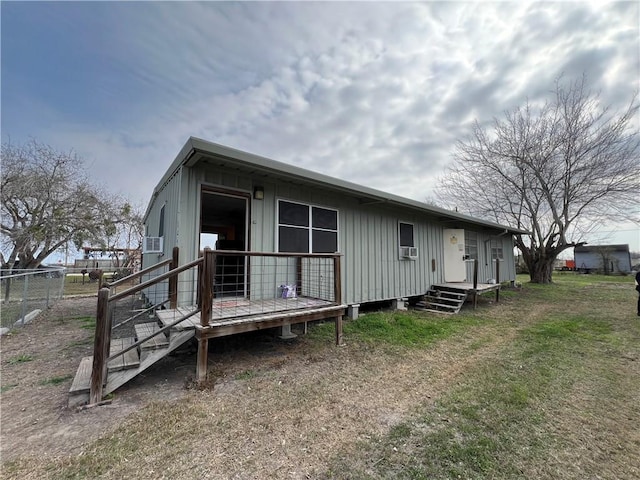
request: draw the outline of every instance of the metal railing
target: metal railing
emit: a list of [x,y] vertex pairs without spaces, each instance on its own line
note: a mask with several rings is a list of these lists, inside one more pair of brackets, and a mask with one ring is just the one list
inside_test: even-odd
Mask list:
[[50,307],[63,296],[65,277],[65,267],[53,267],[52,268],[0,270],[0,297],[1,303],[0,326],[4,328],[11,328],[20,327],[27,323],[42,310]]

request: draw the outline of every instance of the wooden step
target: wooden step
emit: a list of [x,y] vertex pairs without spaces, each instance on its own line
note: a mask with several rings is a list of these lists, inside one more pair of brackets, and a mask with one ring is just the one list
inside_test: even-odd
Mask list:
[[[140,360],[137,368],[122,369],[115,371],[109,371],[103,391],[103,397],[112,392],[160,360],[195,336],[195,330],[184,330],[186,331],[173,332],[166,348],[161,348],[148,351],[144,359]],[[90,390],[91,377],[93,362],[93,356],[89,356],[82,359],[69,392],[70,397],[69,402],[69,406],[76,406],[88,402],[88,394]],[[116,339],[112,339],[112,345]]]
[[[169,345],[169,341],[164,333],[161,333],[151,338],[140,345],[141,351],[165,348]],[[157,323],[158,322],[152,322],[148,323],[135,324],[135,330],[137,339],[140,340],[147,337],[161,329]]]
[[[459,312],[462,307],[464,303],[464,299],[456,300],[455,302],[450,299],[444,299],[440,297],[437,297],[433,299],[426,299],[417,303],[416,307],[418,310],[435,312],[440,313],[454,314]],[[442,303],[443,300],[451,302],[452,303]]]
[[106,386],[103,390],[103,395],[105,396],[112,392],[163,358],[190,339],[195,336],[195,330],[183,330],[185,331],[172,332],[168,348],[152,350],[147,352],[145,356],[141,360],[140,365],[137,369],[123,370],[109,374]]
[[[129,369],[136,368],[140,365],[140,356],[137,348],[134,348],[115,358],[109,362],[108,371],[112,372]],[[111,339],[110,346],[110,356],[115,354],[130,346],[135,342],[135,338],[131,337]]]
[[431,297],[444,298],[455,300],[461,300],[467,298],[467,294],[442,290],[436,291],[428,291],[425,296]]
[[[88,393],[90,389],[91,377],[93,362],[93,356],[88,356],[82,358],[69,391],[69,394]],[[123,365],[122,362],[117,359],[112,360],[109,364],[109,372],[121,370],[128,368],[137,368],[140,363],[137,351],[134,349],[130,351],[133,352],[136,357],[136,362],[132,361],[128,366]],[[111,352],[114,353],[114,344],[118,344],[122,343],[121,340],[125,341],[130,340],[129,345],[133,342],[133,339],[112,339],[111,344]]]
[[82,393],[89,392],[90,388],[93,359],[93,356],[89,356],[87,357],[83,357],[78,368],[75,376],[69,391],[70,394]]
[[424,311],[441,314],[449,315],[453,315],[459,312],[455,311],[452,311],[440,310],[428,308],[417,308],[417,310]]
[[444,303],[450,305],[458,305],[465,302],[464,301],[464,300],[457,298],[451,298],[440,296],[432,296],[426,295],[423,297],[425,302],[431,302]]
[[429,302],[419,302],[418,305],[420,306],[424,306],[439,307],[444,309],[453,310],[458,309],[462,306],[461,305],[460,303],[454,304],[449,304],[437,302],[427,301]]

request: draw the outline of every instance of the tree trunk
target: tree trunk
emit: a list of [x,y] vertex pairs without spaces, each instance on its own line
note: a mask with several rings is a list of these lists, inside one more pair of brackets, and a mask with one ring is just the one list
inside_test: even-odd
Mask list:
[[530,278],[530,282],[533,283],[547,284],[552,283],[553,266],[555,258],[550,259],[540,260],[534,262],[531,266],[529,270]]

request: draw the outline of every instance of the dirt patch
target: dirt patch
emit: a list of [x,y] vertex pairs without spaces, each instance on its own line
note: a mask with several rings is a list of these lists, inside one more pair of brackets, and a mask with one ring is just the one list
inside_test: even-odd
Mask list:
[[[112,405],[80,412],[67,408],[68,391],[81,358],[92,354],[93,328],[92,318],[95,317],[96,297],[62,299],[52,308],[43,312],[30,324],[16,330],[1,339],[1,366],[2,372],[1,451],[2,461],[26,455],[66,455],[78,450],[80,446],[97,438],[103,433],[158,394],[156,382],[137,394],[117,396]],[[164,392],[169,399],[185,392],[181,388]]]
[[[91,355],[93,330],[87,327],[87,318],[95,315],[96,297],[63,300],[40,316],[31,324],[2,339],[2,461],[35,456],[65,457],[79,455],[95,440],[114,430],[132,413],[153,402],[162,401],[204,405],[203,414],[229,420],[220,431],[221,443],[233,456],[206,453],[207,464],[235,474],[252,470],[251,465],[270,465],[269,477],[286,474],[295,454],[298,474],[310,475],[331,454],[361,438],[385,431],[398,422],[417,405],[441,395],[465,369],[496,349],[509,338],[504,332],[498,336],[491,326],[480,327],[455,342],[443,342],[430,350],[417,350],[401,357],[392,353],[381,357],[368,355],[366,347],[357,345],[317,348],[303,337],[285,343],[270,334],[235,336],[213,344],[210,366],[215,385],[213,391],[187,390],[195,370],[195,351],[188,348],[165,359],[117,391],[111,405],[80,411],[67,408],[67,393],[81,357]],[[273,456],[275,446],[286,452],[286,456]]]

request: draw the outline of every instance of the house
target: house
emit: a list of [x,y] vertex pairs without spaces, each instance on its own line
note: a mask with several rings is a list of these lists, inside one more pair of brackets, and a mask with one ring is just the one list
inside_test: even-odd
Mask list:
[[[153,239],[161,255],[148,251],[143,256],[143,269],[170,254],[172,247],[179,246],[182,263],[195,259],[206,246],[219,250],[271,252],[326,253],[338,252],[343,255],[341,273],[342,302],[351,305],[421,296],[435,284],[473,281],[473,260],[477,260],[479,282],[496,280],[496,261],[500,262],[500,281],[515,281],[515,267],[513,234],[525,232],[412,200],[192,137],[187,142],[156,187],[145,215],[146,235]],[[153,304],[166,296],[166,289],[146,292]],[[243,283],[251,280],[243,273]]]
[[585,272],[597,271],[605,274],[626,273],[631,273],[631,258],[628,244],[615,244],[613,245],[588,245],[578,246],[574,248],[575,269]]
[[[70,398],[87,397],[94,404],[193,337],[198,341],[196,381],[206,380],[208,343],[212,338],[269,328],[279,328],[284,339],[292,336],[290,325],[318,320],[335,320],[337,345],[341,343],[343,315],[356,316],[362,303],[388,301],[403,309],[407,300],[425,299],[425,307],[441,311],[457,311],[470,293],[477,299],[478,292],[495,290],[498,296],[500,282],[515,281],[514,234],[526,232],[436,207],[195,138],[189,139],[156,186],[145,214],[145,234],[141,270],[100,290],[98,297],[96,334],[93,357],[83,357],[70,391]],[[114,329],[131,324],[135,333],[129,337],[113,333]],[[136,302],[141,294],[145,304],[141,308]]]

